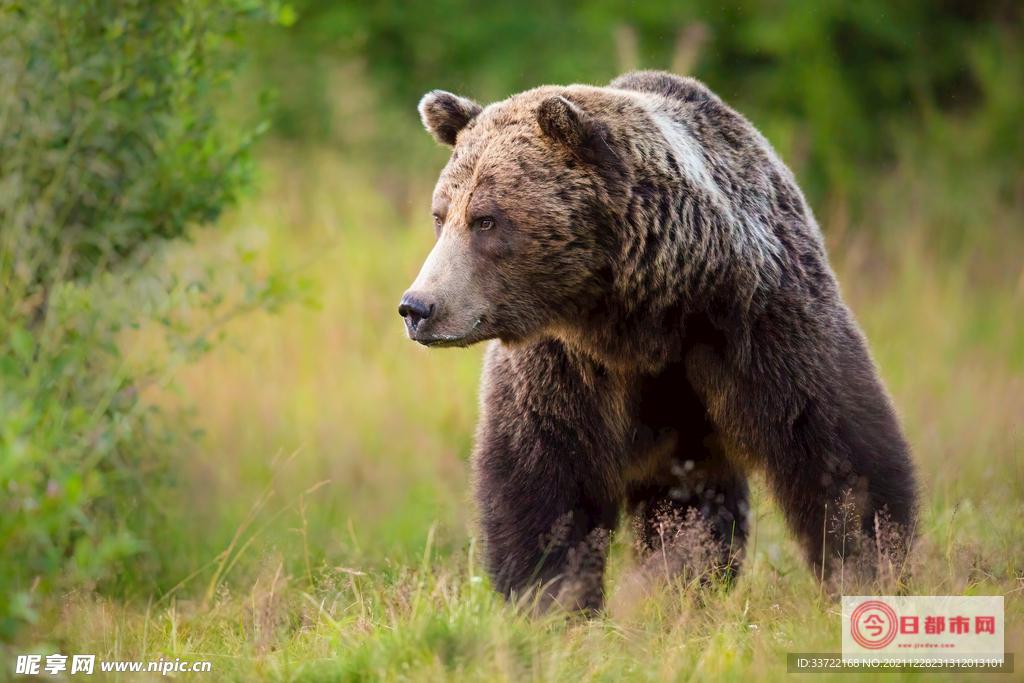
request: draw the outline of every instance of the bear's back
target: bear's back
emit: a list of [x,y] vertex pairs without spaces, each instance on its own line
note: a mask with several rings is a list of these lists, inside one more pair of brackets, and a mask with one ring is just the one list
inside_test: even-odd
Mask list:
[[663,71],[634,71],[618,77],[609,83],[609,88],[657,94],[689,103],[698,103],[717,99],[713,92],[698,80],[688,77],[683,77]]

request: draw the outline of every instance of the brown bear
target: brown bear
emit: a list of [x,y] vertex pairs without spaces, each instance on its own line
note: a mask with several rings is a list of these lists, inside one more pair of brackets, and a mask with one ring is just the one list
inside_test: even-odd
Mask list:
[[605,86],[542,86],[486,107],[438,89],[423,96],[418,109],[429,133],[454,149],[434,191],[432,213],[437,242],[400,306],[410,338],[428,346],[464,346],[488,340],[474,458],[475,490],[488,570],[497,589],[509,597],[537,593],[543,601],[590,609],[601,605],[601,587],[568,590],[583,571],[600,578],[607,539],[624,508],[635,516],[642,546],[652,551],[665,541],[656,520],[667,513],[702,521],[714,536],[720,565],[737,569],[747,531],[747,472],[760,469],[815,572],[822,577],[850,548],[836,513],[853,511],[861,537],[871,539],[883,517],[908,532],[913,529],[916,492],[908,445],[866,347],[865,339],[840,295],[815,219],[792,175],[759,131],[700,82],[662,72],[634,72]]

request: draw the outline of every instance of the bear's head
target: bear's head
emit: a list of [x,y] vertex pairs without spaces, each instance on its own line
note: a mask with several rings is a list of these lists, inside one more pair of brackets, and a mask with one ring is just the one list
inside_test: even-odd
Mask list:
[[486,108],[449,92],[433,91],[423,97],[418,107],[423,123],[437,141],[454,148],[434,190],[431,210],[436,242],[414,283],[403,297],[399,310],[405,321],[410,338],[427,346],[465,346],[488,339],[521,341],[555,331],[596,310],[607,287],[611,258],[609,183],[618,161],[608,142],[608,127],[564,89],[550,87],[532,90]]

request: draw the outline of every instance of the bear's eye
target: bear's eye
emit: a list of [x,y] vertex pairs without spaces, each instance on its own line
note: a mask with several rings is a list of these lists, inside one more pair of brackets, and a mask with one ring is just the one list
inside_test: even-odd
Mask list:
[[443,221],[441,217],[437,214],[433,214],[433,221],[435,229],[440,230],[443,226]]
[[475,223],[475,227],[477,230],[484,231],[489,230],[495,227],[495,220],[491,217],[483,217],[476,220]]

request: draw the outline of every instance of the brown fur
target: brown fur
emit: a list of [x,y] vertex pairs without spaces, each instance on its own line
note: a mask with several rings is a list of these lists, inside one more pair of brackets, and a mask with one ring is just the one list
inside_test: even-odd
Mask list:
[[915,490],[909,451],[860,331],[840,296],[816,223],[792,175],[753,126],[697,81],[651,71],[622,76],[607,87],[541,87],[483,108],[439,90],[425,96],[419,109],[429,131],[455,149],[438,182],[433,203],[439,243],[407,300],[429,301],[430,319],[410,323],[410,335],[426,344],[463,345],[494,338],[486,357],[474,462],[476,494],[489,569],[497,589],[512,597],[540,587],[542,598],[572,607],[595,608],[601,604],[600,580],[582,583],[573,573],[582,552],[594,555],[585,566],[600,576],[605,545],[593,539],[614,529],[623,505],[635,514],[643,548],[658,548],[656,516],[702,517],[719,542],[719,566],[738,568],[747,531],[747,470],[762,470],[815,571],[822,575],[845,550],[826,523],[841,501],[853,499],[863,532],[870,537],[879,512],[909,531],[914,523]]

